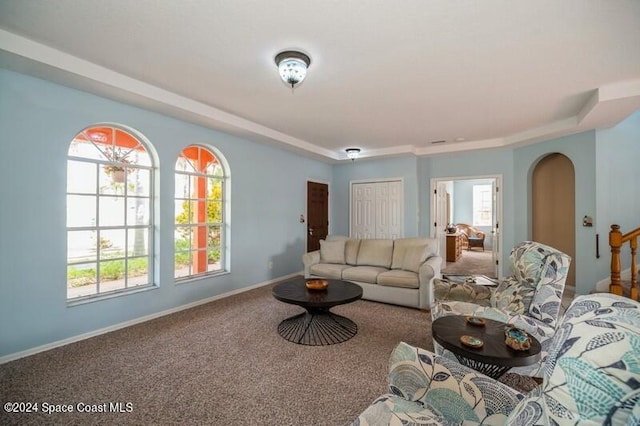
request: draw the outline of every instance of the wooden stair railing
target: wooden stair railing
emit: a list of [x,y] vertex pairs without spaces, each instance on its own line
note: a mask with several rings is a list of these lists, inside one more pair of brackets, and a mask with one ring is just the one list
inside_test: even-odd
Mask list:
[[628,242],[631,249],[631,277],[630,298],[637,301],[639,293],[638,284],[638,269],[636,265],[636,259],[638,243],[638,238],[640,235],[640,227],[623,235],[620,230],[620,225],[613,224],[609,233],[609,241],[611,249],[611,282],[609,288],[610,293],[619,295],[623,295],[623,288],[621,278],[621,266],[620,251],[623,244]]

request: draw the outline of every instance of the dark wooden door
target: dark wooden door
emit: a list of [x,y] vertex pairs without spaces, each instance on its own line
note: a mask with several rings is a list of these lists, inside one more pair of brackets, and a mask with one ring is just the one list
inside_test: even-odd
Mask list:
[[328,233],[328,185],[320,183],[308,182],[307,187],[307,252],[320,249],[320,240],[325,239]]

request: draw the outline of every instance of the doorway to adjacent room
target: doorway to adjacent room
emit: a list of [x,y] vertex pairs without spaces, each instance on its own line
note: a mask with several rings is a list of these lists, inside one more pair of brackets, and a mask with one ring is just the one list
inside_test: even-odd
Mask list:
[[[498,278],[501,274],[501,254],[502,238],[500,232],[500,226],[502,215],[502,175],[490,175],[448,178],[431,178],[432,201],[431,216],[431,236],[438,239],[443,262],[442,269],[444,273],[485,275]],[[464,244],[464,238],[447,233],[447,228],[456,224],[467,225],[485,234],[482,246],[470,246]],[[447,256],[447,249],[450,253],[457,251],[457,255]],[[463,244],[463,247],[451,247],[452,244]]]

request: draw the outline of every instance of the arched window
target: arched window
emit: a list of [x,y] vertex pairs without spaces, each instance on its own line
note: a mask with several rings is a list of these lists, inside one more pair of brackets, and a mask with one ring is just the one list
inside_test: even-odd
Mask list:
[[128,130],[110,125],[101,125],[87,128],[76,135],[69,146],[67,166],[67,300],[74,300],[130,290],[152,285],[153,235],[152,229],[153,169],[152,159],[143,143]]
[[225,181],[226,177],[224,168],[220,160],[212,151],[205,147],[193,145],[183,150],[177,160],[175,170],[175,279],[184,279],[221,272],[225,270]]

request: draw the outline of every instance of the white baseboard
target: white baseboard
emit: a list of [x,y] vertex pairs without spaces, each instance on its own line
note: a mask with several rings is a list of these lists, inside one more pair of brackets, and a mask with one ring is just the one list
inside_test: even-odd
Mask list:
[[[600,292],[608,292],[609,290],[609,286],[611,282],[610,277],[608,277],[596,283],[595,291]],[[630,280],[631,278],[631,269],[629,268],[621,272],[621,279],[624,280]]]
[[208,303],[238,294],[280,281],[295,277],[303,274],[303,271],[298,272],[246,287],[183,305],[163,311],[120,323],[110,326],[57,341],[18,352],[0,357],[0,364],[2,364],[28,356],[90,338],[158,318],[167,315]]

